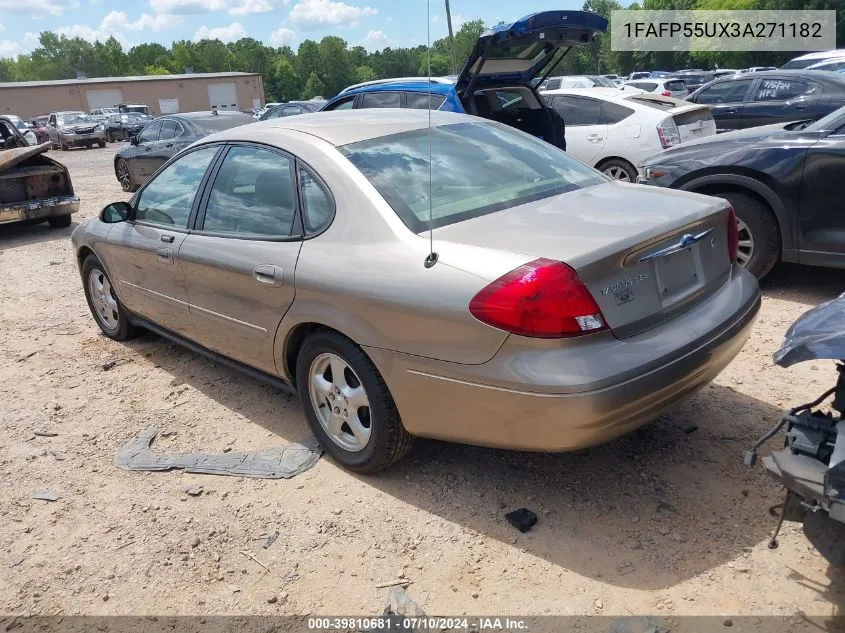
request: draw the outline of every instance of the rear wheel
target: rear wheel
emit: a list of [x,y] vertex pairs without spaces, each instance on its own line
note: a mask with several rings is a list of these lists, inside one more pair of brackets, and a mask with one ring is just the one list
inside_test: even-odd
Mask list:
[[621,159],[612,159],[602,163],[599,167],[600,171],[614,180],[626,182],[636,182],[637,176],[637,171],[631,163]]
[[133,192],[138,188],[134,185],[128,165],[123,158],[118,158],[115,165],[116,176],[124,192]]
[[367,355],[349,339],[337,333],[326,331],[319,331],[305,340],[298,354],[296,365],[296,380],[298,392],[310,427],[326,451],[336,460],[348,469],[361,473],[374,473],[386,468],[403,457],[410,450],[413,438],[405,430],[392,397],[383,379]]
[[70,214],[65,215],[55,216],[48,218],[48,223],[51,228],[62,228],[70,226],[72,218]]
[[106,143],[105,139],[101,139],[103,140],[98,140],[98,145],[100,148],[104,148],[106,145]]
[[93,254],[86,257],[83,263],[82,274],[86,298],[90,309],[98,325],[105,335],[115,340],[126,340],[133,337],[135,333],[135,329],[129,321],[127,315],[115,293],[109,278],[100,260]]
[[781,247],[779,227],[775,218],[770,209],[758,199],[750,195],[734,191],[713,192],[711,195],[724,198],[730,202],[736,213],[739,238],[738,246],[737,263],[745,267],[759,279],[764,277],[771,269],[780,257]]

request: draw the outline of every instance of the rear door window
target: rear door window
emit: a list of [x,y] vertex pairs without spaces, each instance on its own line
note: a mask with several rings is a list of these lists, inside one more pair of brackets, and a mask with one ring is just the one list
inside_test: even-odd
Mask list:
[[598,125],[602,116],[602,103],[598,100],[589,98],[566,95],[556,95],[551,107],[555,110],[562,116],[567,127],[574,126]]
[[622,121],[634,113],[633,109],[611,102],[602,102],[602,123],[607,124],[615,124]]
[[757,102],[766,101],[782,101],[816,93],[820,86],[814,82],[800,80],[786,79],[767,78],[761,80],[757,88],[754,93],[753,101]]
[[149,125],[139,134],[138,139],[139,143],[145,143],[157,141],[159,137],[159,135],[162,125],[162,121],[155,121]]
[[426,109],[427,105],[429,106],[431,110],[437,110],[441,107],[445,100],[443,95],[429,95],[428,93],[412,92],[406,92],[406,108],[415,109]]
[[362,103],[362,108],[397,108],[401,107],[401,92],[370,92],[363,94]]
[[181,128],[177,122],[173,120],[164,120],[161,125],[161,129],[159,135],[159,140],[168,140],[176,137],[181,133]]

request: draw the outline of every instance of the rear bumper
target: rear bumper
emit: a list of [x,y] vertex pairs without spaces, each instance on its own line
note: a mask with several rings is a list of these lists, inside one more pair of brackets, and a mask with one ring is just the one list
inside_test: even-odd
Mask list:
[[572,450],[603,443],[643,425],[686,396],[711,382],[738,354],[747,339],[760,306],[760,297],[756,282],[746,271],[735,268],[733,276],[722,289],[692,310],[659,327],[622,341],[610,336],[552,349],[539,347],[509,354],[504,347],[489,363],[473,366],[445,363],[368,349],[390,388],[406,428],[411,434],[453,441],[504,448],[555,452]]
[[75,196],[66,196],[64,197],[56,197],[10,204],[0,205],[0,224],[4,224],[32,220],[43,220],[53,217],[73,214],[79,211],[79,198]]

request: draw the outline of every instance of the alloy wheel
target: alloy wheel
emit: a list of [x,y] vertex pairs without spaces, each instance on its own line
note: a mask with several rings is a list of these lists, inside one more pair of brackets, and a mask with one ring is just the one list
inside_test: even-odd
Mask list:
[[100,270],[95,268],[90,271],[88,279],[88,284],[91,301],[96,316],[105,327],[110,330],[114,330],[118,328],[119,322],[119,314],[117,301],[110,283],[106,275]]
[[129,171],[128,166],[125,161],[121,159],[117,164],[117,177],[124,191],[130,191],[131,185],[131,177]]
[[371,412],[369,398],[358,376],[346,361],[336,354],[328,352],[317,356],[311,363],[308,379],[310,400],[318,421],[330,439],[341,448],[351,452],[362,451],[367,445],[371,436]]
[[754,239],[750,229],[746,223],[737,217],[738,242],[737,257],[736,262],[745,268],[751,260],[754,254]]
[[627,171],[621,167],[614,165],[604,169],[603,172],[606,175],[615,180],[626,182],[631,182],[631,179]]

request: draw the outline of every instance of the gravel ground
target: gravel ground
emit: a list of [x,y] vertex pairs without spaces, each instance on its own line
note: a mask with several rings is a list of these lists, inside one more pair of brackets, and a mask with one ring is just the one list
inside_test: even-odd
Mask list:
[[[0,399],[0,614],[371,614],[381,611],[387,591],[374,585],[403,576],[413,581],[408,590],[428,614],[491,614],[834,615],[842,605],[843,578],[809,544],[797,523],[786,524],[778,550],[767,550],[767,537],[775,522],[767,511],[783,494],[758,468],[748,471],[741,463],[743,449],[776,421],[781,409],[811,399],[834,383],[831,362],[806,363],[788,370],[773,367],[770,359],[788,325],[806,309],[841,292],[843,275],[834,271],[781,266],[766,280],[761,314],[746,349],[714,383],[649,426],[610,444],[578,454],[538,455],[420,441],[407,459],[380,476],[355,476],[323,458],[314,470],[291,480],[269,481],[185,474],[123,472],[113,465],[118,446],[152,423],[162,433],[153,446],[164,451],[245,450],[296,441],[308,432],[297,400],[149,334],[122,345],[101,336],[86,305],[66,228],[0,226]],[[127,198],[113,177],[112,158],[117,145],[51,154],[68,164],[82,207],[73,225],[93,216],[109,201]],[[505,512],[525,505],[541,517],[533,531],[520,535],[502,518]],[[45,489],[59,494],[56,503],[31,499]],[[267,533],[282,533],[268,550],[261,546]],[[190,486],[203,486],[200,496],[185,494]]]

